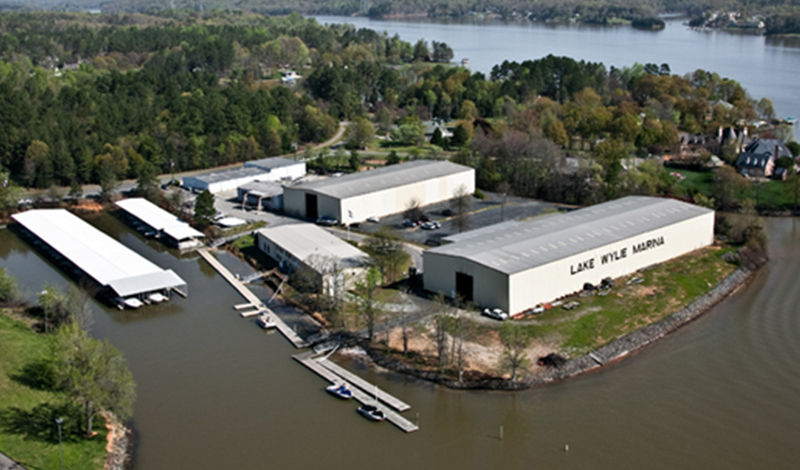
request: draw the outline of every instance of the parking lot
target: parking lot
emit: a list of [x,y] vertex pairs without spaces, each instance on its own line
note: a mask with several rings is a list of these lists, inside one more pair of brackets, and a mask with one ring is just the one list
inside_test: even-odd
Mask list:
[[[522,198],[508,197],[504,206],[502,195],[487,192],[484,200],[473,198],[469,218],[469,230],[480,228],[495,224],[512,219],[521,220],[557,211],[559,206],[550,203]],[[445,215],[446,211],[451,210],[450,201],[422,207],[423,212],[432,220],[440,222],[441,228],[430,230],[426,230],[418,226],[414,227],[407,227],[403,226],[404,219],[402,214],[396,214],[384,217],[377,223],[365,222],[352,229],[360,232],[369,233],[377,230],[381,227],[388,227],[394,230],[409,242],[434,246],[440,243],[441,238],[457,233],[457,229],[452,224],[452,216]]]

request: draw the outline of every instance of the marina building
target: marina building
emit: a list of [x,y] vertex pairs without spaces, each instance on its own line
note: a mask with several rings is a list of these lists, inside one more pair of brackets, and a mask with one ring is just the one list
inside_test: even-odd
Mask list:
[[318,287],[331,295],[337,290],[350,289],[365,274],[368,256],[357,248],[316,225],[305,223],[299,223],[267,228],[257,231],[257,247],[280,264],[281,271],[292,273],[304,266],[315,273]]
[[184,188],[200,192],[206,190],[212,193],[216,193],[235,190],[240,186],[253,181],[279,181],[283,180],[290,181],[304,176],[306,172],[306,162],[292,160],[280,157],[272,157],[247,162],[240,168],[184,177],[182,183]]
[[174,215],[162,209],[144,198],[131,198],[117,201],[116,205],[135,220],[144,225],[145,233],[152,232],[154,236],[166,240],[168,244],[179,249],[184,250],[202,246],[204,235]]
[[523,312],[538,305],[582,290],[585,283],[599,284],[606,277],[614,278],[630,274],[644,267],[663,262],[709,245],[713,243],[714,211],[676,200],[650,197],[631,196],[566,213],[543,216],[527,221],[512,221],[444,238],[446,244],[423,252],[423,279],[426,290],[460,298],[485,307],[500,308],[511,314]]
[[45,245],[57,262],[63,261],[78,274],[84,274],[96,282],[108,297],[119,306],[137,307],[148,302],[157,302],[169,297],[172,291],[176,291],[182,295],[186,295],[186,282],[170,269],[164,270],[143,257],[64,209],[45,209],[28,211],[12,215],[13,219]]
[[451,199],[462,185],[470,193],[475,192],[475,171],[471,168],[446,161],[418,160],[367,171],[286,187],[283,199],[285,212],[291,215],[306,218],[330,217],[344,224],[359,223],[371,217],[379,217],[404,211],[413,198],[423,206]]

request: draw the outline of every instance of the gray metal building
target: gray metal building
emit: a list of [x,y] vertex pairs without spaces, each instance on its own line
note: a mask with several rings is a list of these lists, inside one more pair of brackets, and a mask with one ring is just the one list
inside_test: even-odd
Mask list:
[[450,243],[423,252],[424,283],[427,290],[451,296],[456,295],[485,307],[500,308],[512,314],[522,312],[542,303],[582,290],[584,283],[598,284],[603,278],[627,275],[641,268],[666,261],[713,243],[714,211],[676,200],[650,197],[632,196],[563,214],[555,214],[524,221],[512,221],[449,237],[443,241]]
[[451,199],[461,185],[471,194],[475,189],[475,171],[471,168],[446,161],[418,160],[333,178],[286,187],[284,191],[284,209],[288,214],[313,219],[323,216],[330,217],[346,224],[362,222],[372,216],[380,217],[402,212],[412,199],[417,199],[422,206]]

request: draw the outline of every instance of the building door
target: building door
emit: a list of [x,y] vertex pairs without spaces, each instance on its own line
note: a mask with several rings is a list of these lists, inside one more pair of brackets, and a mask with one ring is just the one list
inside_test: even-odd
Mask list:
[[315,194],[305,193],[306,213],[306,217],[316,220],[318,218],[317,195]]
[[464,273],[456,272],[456,292],[460,299],[465,302],[469,302],[473,301],[473,277]]

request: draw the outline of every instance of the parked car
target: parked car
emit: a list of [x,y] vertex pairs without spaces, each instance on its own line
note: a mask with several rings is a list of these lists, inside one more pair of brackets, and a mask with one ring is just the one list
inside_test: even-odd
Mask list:
[[454,215],[453,211],[450,209],[445,209],[442,211],[442,215],[448,217]]
[[407,220],[403,222],[403,226],[406,227],[416,227],[418,223],[415,221]]
[[367,221],[373,223],[379,223],[380,220],[379,217],[375,216],[371,216],[367,218]]
[[331,217],[327,216],[323,216],[318,218],[316,222],[318,225],[325,226],[333,226],[337,224],[338,222],[337,220]]
[[501,321],[504,321],[508,319],[508,314],[502,310],[498,308],[491,309],[485,308],[482,313],[482,315]]
[[420,225],[421,228],[425,230],[433,230],[437,229],[441,227],[440,223],[436,221],[428,221],[430,222],[425,222]]

